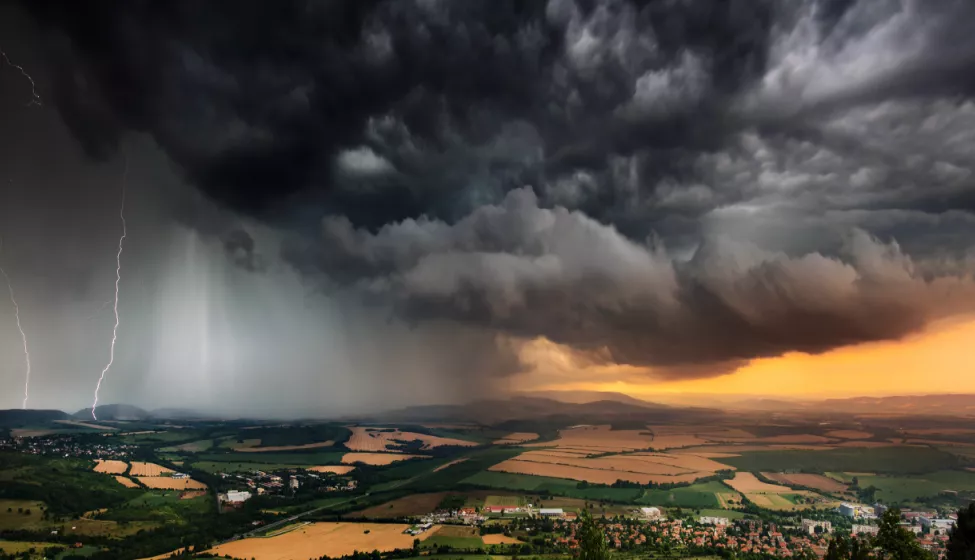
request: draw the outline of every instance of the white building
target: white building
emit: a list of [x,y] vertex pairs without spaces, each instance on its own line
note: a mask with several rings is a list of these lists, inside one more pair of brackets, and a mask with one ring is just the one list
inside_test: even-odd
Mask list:
[[867,525],[853,524],[851,535],[877,535],[879,532],[879,527],[872,525]]
[[661,518],[662,514],[660,509],[656,507],[640,507],[640,513],[644,518],[649,519],[656,519]]
[[171,478],[176,479],[188,479],[189,475],[185,473],[174,472],[171,476]]
[[814,535],[817,527],[821,528],[824,533],[832,533],[832,525],[830,521],[826,521],[803,519],[801,523],[802,531],[810,535]]
[[538,513],[542,516],[556,516],[560,517],[565,515],[562,508],[540,508]]
[[251,497],[251,493],[246,491],[234,491],[232,490],[227,492],[226,497],[226,501],[232,503],[241,503],[247,500]]
[[726,526],[730,523],[728,518],[708,516],[703,516],[699,518],[699,523],[705,525]]
[[922,526],[931,530],[935,530],[944,531],[950,529],[955,525],[955,520],[944,518],[941,519],[922,516],[920,520]]
[[922,531],[922,527],[919,525],[915,525],[908,522],[901,522],[897,525],[902,528],[918,536]]
[[293,476],[291,476],[289,480],[289,487],[292,489],[297,489],[299,486],[299,482],[297,478]]

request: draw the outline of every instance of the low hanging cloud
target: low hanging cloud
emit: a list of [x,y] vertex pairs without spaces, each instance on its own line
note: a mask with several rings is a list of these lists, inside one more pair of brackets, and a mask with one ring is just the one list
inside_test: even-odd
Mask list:
[[715,375],[750,359],[780,355],[789,351],[820,352],[851,344],[900,338],[952,313],[975,310],[975,285],[970,278],[948,275],[925,279],[895,243],[886,244],[857,229],[851,231],[837,256],[816,253],[794,256],[766,251],[751,244],[719,238],[706,240],[689,261],[676,261],[656,242],[636,243],[612,227],[562,207],[542,208],[530,187],[511,191],[500,205],[483,206],[454,224],[425,219],[393,223],[374,233],[354,227],[344,217],[326,217],[317,251],[286,251],[286,258],[303,270],[324,275],[337,285],[352,289],[365,298],[387,301],[404,316],[414,320],[448,319],[524,338],[543,337],[616,363],[654,367],[660,375]]

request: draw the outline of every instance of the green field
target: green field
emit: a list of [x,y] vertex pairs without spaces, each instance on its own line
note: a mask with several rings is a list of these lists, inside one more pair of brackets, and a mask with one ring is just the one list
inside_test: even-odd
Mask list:
[[674,506],[701,508],[716,508],[720,505],[714,493],[729,491],[724,485],[716,481],[668,490],[648,490],[601,487],[577,488],[576,481],[530,475],[513,474],[490,471],[483,471],[465,479],[462,483],[483,487],[538,493],[545,493],[589,500],[645,505]]
[[716,508],[720,506],[715,494],[727,492],[727,488],[718,481],[711,482],[666,490],[643,490],[634,502],[641,505],[662,506],[674,506],[698,508]]
[[520,507],[522,507],[526,504],[526,500],[522,497],[518,496],[499,496],[491,495],[484,499],[484,506]]
[[178,453],[182,452],[191,453],[197,453],[209,450],[214,446],[214,440],[210,439],[205,439],[159,449],[160,452],[167,452]]
[[339,464],[346,451],[316,451],[310,452],[294,451],[287,452],[248,453],[242,452],[216,453],[206,453],[198,456],[198,461],[207,461],[239,464],[252,463],[272,463],[302,465],[316,465]]
[[[44,503],[31,500],[0,500],[0,530],[5,530],[18,529],[35,525],[42,522]],[[25,512],[29,510],[30,514],[18,512],[18,510]]]
[[66,549],[66,545],[56,543],[40,542],[32,542],[8,541],[0,540],[0,551],[9,554],[19,554],[32,551],[39,554],[46,549],[57,547]]
[[481,538],[467,537],[456,537],[436,536],[436,535],[425,540],[421,544],[421,548],[434,548],[438,546],[448,546],[459,549],[473,549],[485,547],[483,540]]
[[911,501],[921,498],[936,496],[945,490],[964,491],[975,491],[975,473],[966,471],[940,471],[931,473],[909,477],[881,476],[858,476],[860,487],[864,488],[871,486],[878,488],[877,497],[887,503],[897,503]]
[[879,448],[857,448],[824,450],[820,451],[808,450],[784,450],[743,452],[740,456],[723,458],[721,461],[743,471],[791,471],[802,470],[806,472],[865,472],[899,474],[925,473],[967,464],[962,458],[943,451],[927,447],[881,447]]

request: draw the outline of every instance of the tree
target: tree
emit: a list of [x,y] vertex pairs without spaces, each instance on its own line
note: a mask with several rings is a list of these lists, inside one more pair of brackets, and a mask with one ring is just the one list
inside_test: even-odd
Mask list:
[[608,548],[605,535],[602,529],[592,516],[588,510],[584,510],[579,514],[580,525],[577,531],[577,537],[580,549],[579,560],[606,560],[608,557]]
[[899,526],[901,512],[897,509],[889,509],[884,514],[879,524],[879,530],[873,544],[879,549],[879,557],[883,560],[927,560],[931,558],[930,554],[921,547],[912,533]]
[[958,513],[958,519],[956,525],[949,533],[949,539],[947,543],[947,560],[971,560],[975,559],[975,503],[971,503],[967,508],[960,509]]

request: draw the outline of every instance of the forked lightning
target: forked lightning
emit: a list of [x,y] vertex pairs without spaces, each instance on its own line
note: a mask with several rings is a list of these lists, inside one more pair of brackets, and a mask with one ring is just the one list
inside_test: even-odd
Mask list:
[[[21,323],[18,303],[15,296],[11,281],[4,268],[0,265],[0,273],[6,282],[8,289],[9,297],[14,309],[16,324],[21,336],[24,350],[26,365],[26,374],[24,396],[22,408],[26,410],[29,397],[31,368],[31,363],[26,334],[22,327]],[[0,239],[0,253],[2,253],[2,239]]]
[[30,82],[31,88],[31,99],[27,104],[28,107],[32,105],[42,106],[42,101],[40,96],[36,90],[36,85],[34,79],[26,71],[22,66],[12,63],[5,52],[0,48],[0,58],[8,65],[16,69]]
[[124,214],[125,206],[126,184],[128,169],[128,160],[126,156],[122,182],[122,194],[119,214],[122,226],[122,233],[119,239],[117,258],[117,263],[114,304],[115,323],[114,325],[110,348],[110,355],[108,363],[102,371],[100,376],[96,385],[93,404],[91,410],[92,418],[97,420],[96,411],[98,400],[98,396],[101,385],[107,373],[113,364],[115,348],[119,323],[119,313],[118,309],[119,299],[119,288],[121,276],[121,257],[123,249],[123,244],[127,234],[126,223]]

